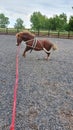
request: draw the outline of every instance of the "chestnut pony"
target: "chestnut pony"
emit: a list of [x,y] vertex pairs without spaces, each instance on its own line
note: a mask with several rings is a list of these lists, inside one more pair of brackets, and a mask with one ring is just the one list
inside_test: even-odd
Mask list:
[[23,31],[25,32],[20,32],[16,34],[17,41],[16,45],[19,46],[23,40],[26,44],[26,47],[23,53],[24,58],[26,54],[26,52],[30,50],[30,53],[32,50],[41,51],[39,50],[44,50],[47,55],[47,59],[46,57],[47,61],[49,56],[50,56],[51,50],[56,50],[57,48],[57,46],[49,41],[45,39],[44,40],[40,40],[36,38],[35,39],[35,35],[28,31]]

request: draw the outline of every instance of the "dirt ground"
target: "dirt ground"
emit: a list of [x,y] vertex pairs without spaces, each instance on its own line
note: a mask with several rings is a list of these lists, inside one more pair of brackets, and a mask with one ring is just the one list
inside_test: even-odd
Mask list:
[[[51,41],[57,45],[59,49],[56,51],[51,53],[50,59],[47,62],[44,58],[46,55],[44,51],[38,51],[40,52],[32,51],[32,53],[28,52],[27,51],[26,58],[22,57],[22,54],[26,44],[22,43],[21,46],[19,56],[19,82],[17,94],[16,118],[15,125],[15,130],[73,130],[73,40],[63,39],[49,38],[47,39]],[[9,130],[9,127],[11,123],[12,112],[13,100],[13,95],[15,79],[15,72],[16,48],[17,48],[15,44],[16,40],[15,36],[0,35],[0,130]]]

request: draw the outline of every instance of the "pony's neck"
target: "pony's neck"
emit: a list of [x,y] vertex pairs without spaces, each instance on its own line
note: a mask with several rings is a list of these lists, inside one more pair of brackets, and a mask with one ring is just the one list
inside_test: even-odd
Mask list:
[[26,39],[26,43],[27,43],[34,40],[34,36],[30,36],[30,37]]
[[34,36],[30,36],[29,39],[30,40],[34,39]]

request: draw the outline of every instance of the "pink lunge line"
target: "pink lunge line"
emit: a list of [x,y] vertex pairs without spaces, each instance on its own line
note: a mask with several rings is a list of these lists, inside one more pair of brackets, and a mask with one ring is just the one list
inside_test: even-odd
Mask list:
[[19,75],[18,68],[18,58],[20,47],[21,46],[18,46],[16,54],[16,76],[14,88],[14,92],[13,105],[12,117],[12,121],[10,126],[10,130],[15,130],[15,124],[16,110],[16,100],[17,96],[18,82]]

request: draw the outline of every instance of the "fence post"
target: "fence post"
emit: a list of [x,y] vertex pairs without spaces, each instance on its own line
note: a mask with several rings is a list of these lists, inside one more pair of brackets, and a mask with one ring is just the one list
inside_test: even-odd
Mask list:
[[60,32],[58,30],[58,39],[60,36]]
[[48,38],[50,35],[50,31],[48,29]]
[[70,31],[68,31],[68,40],[70,37]]
[[6,34],[8,34],[8,28],[6,28]]
[[38,31],[38,37],[40,33],[40,32],[39,28]]

